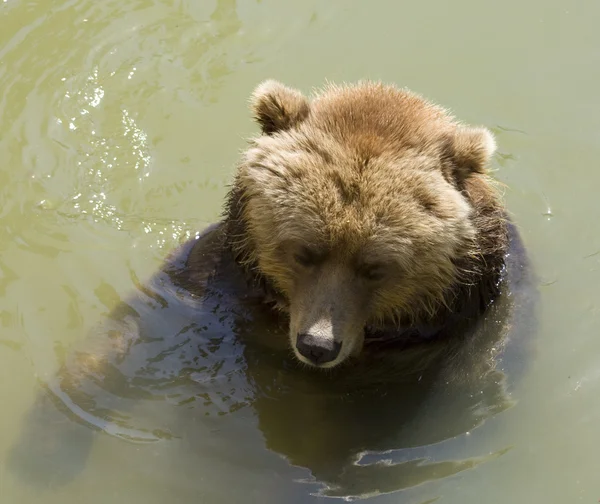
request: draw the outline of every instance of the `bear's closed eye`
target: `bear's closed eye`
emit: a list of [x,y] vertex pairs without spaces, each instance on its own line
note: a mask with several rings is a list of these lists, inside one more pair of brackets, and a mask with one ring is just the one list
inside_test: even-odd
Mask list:
[[358,266],[356,271],[357,275],[369,281],[375,282],[383,280],[385,276],[386,272],[386,268],[384,264],[380,263],[373,263],[371,264],[363,264]]
[[294,260],[300,265],[306,267],[316,266],[323,261],[324,257],[323,253],[314,249],[304,246],[298,249],[293,255]]

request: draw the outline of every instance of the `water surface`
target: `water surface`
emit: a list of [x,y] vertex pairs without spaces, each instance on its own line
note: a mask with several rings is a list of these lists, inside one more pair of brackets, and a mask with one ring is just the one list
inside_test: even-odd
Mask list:
[[[0,5],[0,321],[0,503],[71,503],[312,502],[325,496],[370,498],[373,502],[410,503],[596,502],[600,496],[597,448],[600,444],[600,366],[599,319],[600,247],[597,161],[600,148],[600,104],[596,89],[600,74],[600,3],[536,0],[525,3],[350,1],[176,1],[4,0]],[[277,78],[306,92],[328,80],[384,79],[413,89],[451,108],[463,120],[492,127],[501,146],[494,162],[510,210],[520,228],[536,272],[540,297],[536,312],[519,320],[515,335],[535,327],[534,344],[508,362],[508,391],[492,380],[483,391],[435,389],[426,400],[412,389],[393,398],[360,394],[312,379],[280,361],[276,349],[247,346],[231,337],[245,331],[214,315],[212,329],[187,328],[184,308],[177,323],[163,328],[172,339],[146,342],[122,370],[127,386],[118,394],[106,394],[103,380],[86,382],[81,391],[96,400],[93,409],[84,401],[40,420],[68,426],[70,452],[40,462],[29,472],[17,474],[9,464],[11,450],[26,430],[25,418],[41,389],[90,330],[155,271],[169,251],[216,220],[244,139],[257,131],[247,112],[247,99],[254,86],[264,78]]]

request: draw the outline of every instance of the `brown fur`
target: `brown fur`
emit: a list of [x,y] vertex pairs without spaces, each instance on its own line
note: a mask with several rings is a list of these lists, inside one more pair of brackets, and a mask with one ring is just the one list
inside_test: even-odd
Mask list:
[[343,87],[329,86],[311,100],[275,81],[260,84],[253,96],[251,106],[264,134],[252,141],[239,166],[226,206],[227,235],[237,261],[243,265],[250,278],[262,284],[290,314],[292,346],[297,331],[311,330],[352,347],[331,365],[336,365],[350,355],[360,353],[364,326],[405,328],[418,325],[443,326],[449,317],[483,310],[492,297],[502,269],[507,246],[507,234],[503,208],[486,169],[496,145],[488,130],[460,125],[445,111],[411,92],[372,82]]

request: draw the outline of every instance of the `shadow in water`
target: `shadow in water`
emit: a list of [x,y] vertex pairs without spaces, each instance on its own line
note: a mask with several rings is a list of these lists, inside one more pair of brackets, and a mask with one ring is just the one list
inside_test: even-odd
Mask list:
[[[150,443],[162,440],[180,441],[186,457],[215,461],[226,459],[240,475],[250,471],[271,452],[283,456],[291,465],[309,470],[313,478],[303,491],[332,496],[366,496],[395,491],[460,473],[503,453],[467,454],[466,439],[480,424],[512,405],[505,378],[518,379],[527,356],[535,293],[524,266],[524,251],[515,246],[509,260],[506,291],[468,338],[456,344],[438,343],[396,351],[369,346],[363,359],[341,369],[323,373],[300,368],[288,348],[286,324],[262,304],[259,293],[248,289],[236,266],[222,252],[222,231],[217,225],[173,254],[159,273],[118,306],[63,364],[56,378],[45,385],[24,424],[23,431],[10,456],[9,466],[29,484],[44,488],[69,483],[85,466],[95,432],[103,432],[130,442]],[[138,404],[157,404],[174,415],[169,428],[156,428],[151,416],[134,414]],[[424,371],[406,372],[408,367],[435,352],[438,360]],[[269,471],[277,472],[284,464],[268,462]],[[262,434],[261,443],[247,441]]]

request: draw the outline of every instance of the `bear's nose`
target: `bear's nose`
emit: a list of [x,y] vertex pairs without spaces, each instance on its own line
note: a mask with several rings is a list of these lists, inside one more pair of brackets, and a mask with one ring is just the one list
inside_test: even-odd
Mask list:
[[299,353],[307,359],[316,365],[323,364],[333,361],[339,354],[341,347],[341,343],[333,341],[329,339],[320,338],[306,333],[301,333],[297,335],[296,347]]

